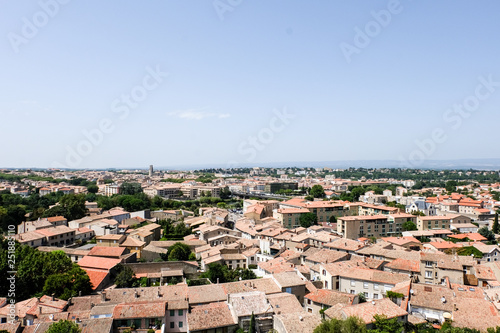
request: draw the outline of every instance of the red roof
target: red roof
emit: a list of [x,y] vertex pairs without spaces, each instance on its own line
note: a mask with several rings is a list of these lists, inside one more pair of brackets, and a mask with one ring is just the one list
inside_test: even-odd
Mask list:
[[471,240],[478,241],[485,241],[488,239],[478,233],[466,233],[468,234],[463,234],[449,235],[450,238],[460,239],[464,239],[467,238]]
[[92,290],[96,290],[105,278],[108,276],[109,272],[107,271],[97,270],[95,269],[83,268],[86,272],[90,279],[90,281],[92,285]]
[[107,258],[92,256],[87,255],[82,258],[77,264],[83,268],[91,268],[104,270],[108,271],[121,262],[121,260],[119,259],[115,259]]
[[92,248],[88,254],[89,256],[104,257],[113,257],[118,258],[122,255],[123,255],[126,248],[120,247],[97,246],[96,246]]

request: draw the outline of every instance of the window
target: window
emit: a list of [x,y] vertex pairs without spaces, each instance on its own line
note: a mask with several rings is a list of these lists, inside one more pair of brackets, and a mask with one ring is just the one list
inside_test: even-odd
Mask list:
[[363,284],[363,288],[366,289],[368,289],[368,282],[364,282]]
[[325,277],[326,275],[326,270],[322,270],[324,271],[322,272]]
[[174,322],[170,322],[170,328],[174,328]]
[[181,309],[182,310],[178,310],[178,315],[181,316],[183,315],[183,310]]
[[328,289],[328,281],[325,281],[325,289]]
[[179,328],[182,328],[183,326],[183,322],[181,321],[179,321]]
[[432,267],[432,264],[434,264],[430,261],[426,261],[425,263],[425,267]]
[[373,299],[378,299],[378,297],[379,295],[375,293],[374,295],[373,293]]
[[354,280],[352,280],[351,282],[350,280],[350,285],[354,287],[356,285]]
[[369,296],[368,292],[365,292],[363,293],[365,298],[368,298]]
[[175,316],[175,310],[170,310],[170,316]]
[[432,278],[432,271],[425,271],[425,277],[428,278]]
[[309,299],[307,299],[307,304],[311,304],[311,300]]
[[351,295],[352,294],[356,294],[356,291],[354,290],[350,290]]
[[290,293],[291,295],[292,291],[292,288],[291,287],[287,287],[286,289],[285,287],[285,292],[288,293]]
[[374,289],[377,290],[379,289],[379,285],[378,284],[374,284]]

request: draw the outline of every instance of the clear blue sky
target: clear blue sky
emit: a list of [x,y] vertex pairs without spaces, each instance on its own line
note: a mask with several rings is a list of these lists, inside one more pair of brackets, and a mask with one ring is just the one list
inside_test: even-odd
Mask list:
[[[406,158],[418,148],[414,140],[429,140],[435,128],[441,128],[447,137],[425,153],[425,159],[500,158],[500,151],[496,148],[500,133],[496,128],[500,120],[500,86],[480,87],[481,93],[489,92],[467,117],[445,112],[456,103],[471,102],[482,77],[500,81],[499,1],[401,1],[394,7],[391,1],[279,1],[266,0],[174,1],[119,1],[73,0],[54,9],[51,17],[43,12],[42,4],[56,1],[0,1],[0,167],[37,167],[66,166],[83,168],[169,166],[197,164],[255,164],[271,162],[343,160],[378,160]],[[149,70],[157,68],[168,73],[127,116],[113,108],[113,101],[141,88]],[[357,29],[370,29],[369,44],[359,46],[348,62],[340,45],[356,46]],[[97,128],[102,120],[111,122],[112,128],[88,148],[83,131]],[[285,125],[273,120],[276,109],[295,115]],[[373,12],[395,8],[389,19],[377,24]],[[68,157],[68,149],[77,151],[83,149],[79,157]],[[40,25],[35,35],[26,25]],[[260,135],[256,146],[248,137]],[[216,9],[213,3],[233,7]]]

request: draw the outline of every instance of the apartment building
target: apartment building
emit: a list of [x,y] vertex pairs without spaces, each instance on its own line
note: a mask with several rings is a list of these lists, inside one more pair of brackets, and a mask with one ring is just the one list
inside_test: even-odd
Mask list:
[[275,193],[281,190],[297,190],[298,188],[298,183],[292,182],[277,182],[273,183],[270,183],[266,184],[264,188],[264,192],[269,193]]
[[474,258],[467,256],[454,256],[437,253],[428,253],[420,252],[420,267],[419,282],[426,284],[441,284],[445,283],[447,277],[451,283],[464,284],[468,279],[472,277],[471,275],[474,263]]
[[341,235],[345,238],[353,239],[357,239],[361,237],[375,237],[377,238],[389,236],[401,233],[402,229],[403,219],[398,219],[397,222],[388,215],[366,215],[364,216],[350,216],[342,217],[337,220],[337,233]]
[[429,230],[436,229],[450,229],[450,226],[452,219],[450,216],[446,215],[444,216],[419,216],[417,219],[417,227],[419,231]]
[[144,189],[144,193],[150,197],[161,196],[159,197],[168,198],[178,197],[181,192],[181,186],[177,184],[167,184],[163,185],[150,187]]
[[397,286],[399,287],[404,284],[409,286],[410,282],[410,278],[408,275],[362,268],[353,268],[344,270],[339,276],[339,291],[356,295],[362,292],[367,300],[371,300],[382,299],[387,292],[390,291]]
[[111,196],[115,194],[119,194],[120,192],[120,186],[117,184],[106,184],[104,187],[104,195],[107,196]]
[[300,226],[300,215],[311,212],[305,208],[281,208],[274,212],[273,217],[279,221],[285,228],[292,229]]

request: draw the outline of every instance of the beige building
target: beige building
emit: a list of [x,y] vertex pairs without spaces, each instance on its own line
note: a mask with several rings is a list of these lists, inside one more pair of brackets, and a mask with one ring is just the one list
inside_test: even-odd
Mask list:
[[181,192],[181,186],[177,184],[166,184],[164,185],[155,186],[149,187],[144,189],[144,193],[150,197],[161,196],[159,197],[167,198],[178,197]]
[[107,234],[109,235],[96,236],[96,239],[97,245],[102,246],[118,247],[126,239],[126,235],[112,234]]
[[394,235],[402,232],[402,222],[396,223],[390,220],[388,215],[374,215],[372,216],[348,216],[339,218],[337,222],[337,232],[345,238],[353,239],[357,239],[361,237],[374,237],[379,238]]
[[450,226],[452,218],[450,216],[446,215],[447,216],[419,216],[417,219],[417,227],[419,231],[429,230],[436,229],[450,229]]
[[275,212],[273,217],[279,221],[285,228],[291,229],[296,228],[300,226],[300,217],[302,214],[309,213],[309,210],[305,208],[281,208]]
[[410,278],[408,275],[381,271],[363,268],[351,268],[343,271],[339,276],[339,290],[342,292],[358,295],[362,292],[367,300],[371,300],[382,299],[386,293],[394,288],[403,284],[410,285]]
[[44,229],[37,230],[36,232],[41,234],[46,237],[46,244],[49,246],[63,246],[73,244],[75,241],[75,230],[61,224],[60,226]]
[[474,280],[472,273],[474,262],[473,258],[468,256],[455,256],[438,253],[420,253],[420,273],[418,278],[420,283],[433,284],[441,284],[445,282],[447,277],[451,283],[464,284],[470,279]]

